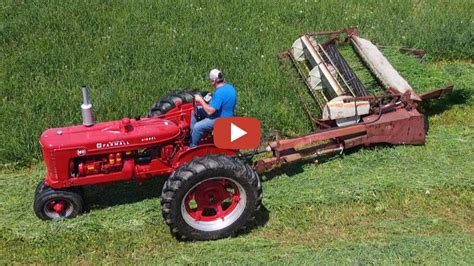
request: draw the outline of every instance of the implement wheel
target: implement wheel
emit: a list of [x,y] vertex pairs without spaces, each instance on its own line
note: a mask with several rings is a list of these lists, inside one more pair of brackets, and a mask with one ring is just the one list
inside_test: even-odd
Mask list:
[[163,217],[174,235],[179,239],[194,240],[212,240],[232,236],[247,228],[249,224],[255,217],[256,212],[260,208],[262,200],[262,192],[260,180],[256,172],[247,165],[236,158],[223,155],[209,155],[204,157],[199,157],[182,166],[173,173],[167,181],[163,189],[161,201]]
[[38,186],[35,192],[34,207],[33,205],[34,211],[38,218],[45,220],[50,220],[62,218],[73,218],[82,213],[83,209],[83,200],[80,191],[76,188],[57,190],[46,186],[42,181]]

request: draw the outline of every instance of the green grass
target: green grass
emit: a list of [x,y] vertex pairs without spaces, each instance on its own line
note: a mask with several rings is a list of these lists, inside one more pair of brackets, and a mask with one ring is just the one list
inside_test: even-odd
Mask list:
[[40,158],[38,136],[47,128],[80,123],[81,84],[90,84],[97,121],[102,121],[144,114],[157,98],[178,88],[194,87],[205,89],[210,86],[202,77],[213,67],[221,67],[229,81],[234,82],[239,91],[239,114],[259,117],[266,129],[279,128],[294,132],[306,132],[309,128],[304,112],[298,106],[293,89],[300,84],[281,71],[276,56],[278,52],[288,49],[301,32],[334,29],[357,25],[362,35],[387,46],[419,47],[427,50],[429,56],[436,59],[474,59],[473,36],[474,32],[473,1],[348,1],[339,2],[309,1],[282,1],[277,4],[272,1],[237,1],[231,4],[221,0],[215,3],[179,1],[138,1],[134,2],[74,1],[6,1],[0,8],[0,98],[2,102],[1,121],[8,126],[1,127],[0,164],[16,163],[23,167]]
[[[0,264],[11,263],[195,263],[388,264],[413,263],[440,264],[470,264],[474,259],[474,163],[474,65],[472,1],[337,1],[306,1],[211,2],[160,1],[110,2],[99,1],[84,3],[75,1],[39,2],[7,1],[0,8],[0,91],[2,127],[0,133]],[[301,163],[264,175],[264,202],[267,212],[262,212],[252,231],[239,237],[209,242],[179,242],[172,237],[161,216],[159,197],[163,180],[150,180],[141,187],[132,182],[85,189],[90,211],[74,220],[45,222],[37,219],[32,210],[34,188],[44,175],[37,138],[46,128],[80,123],[80,84],[90,84],[97,121],[102,121],[144,113],[157,98],[175,89],[188,87],[209,88],[202,76],[212,67],[222,68],[230,81],[235,83],[239,92],[239,114],[258,117],[266,130],[278,128],[294,134],[311,130],[294,90],[303,88],[288,63],[277,59],[277,53],[288,48],[300,32],[342,28],[348,26],[359,26],[362,35],[390,47],[382,51],[419,93],[451,83],[456,85],[455,93],[421,107],[429,115],[430,129],[425,146],[377,147],[357,150],[323,160],[321,164]],[[396,51],[399,46],[426,48],[429,56],[421,61]],[[358,72],[364,81],[371,81],[362,68]]]

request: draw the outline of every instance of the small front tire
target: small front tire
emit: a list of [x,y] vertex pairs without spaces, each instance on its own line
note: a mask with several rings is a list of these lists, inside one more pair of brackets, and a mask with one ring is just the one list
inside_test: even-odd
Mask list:
[[33,208],[37,217],[43,220],[50,220],[64,218],[74,218],[83,212],[83,199],[79,189],[78,188],[58,189],[54,189],[46,186],[42,181],[38,186],[35,192],[35,196]]

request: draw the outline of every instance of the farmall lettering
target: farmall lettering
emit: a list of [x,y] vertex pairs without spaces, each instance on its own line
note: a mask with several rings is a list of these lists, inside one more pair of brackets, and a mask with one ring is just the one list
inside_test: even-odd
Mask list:
[[104,143],[97,143],[96,146],[98,149],[105,148],[120,146],[124,146],[129,144],[129,142],[128,141],[120,140],[118,141],[112,141]]

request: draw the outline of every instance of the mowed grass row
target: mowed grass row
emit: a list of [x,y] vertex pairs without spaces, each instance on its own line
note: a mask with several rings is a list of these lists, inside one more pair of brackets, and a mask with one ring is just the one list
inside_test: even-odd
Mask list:
[[[248,262],[351,264],[358,263],[434,263],[438,264],[469,263],[474,259],[474,199],[473,195],[474,149],[474,66],[468,63],[454,63],[420,64],[415,59],[394,52],[390,57],[397,67],[410,66],[411,80],[420,88],[435,87],[446,81],[456,81],[457,87],[455,93],[423,107],[429,115],[430,129],[425,146],[402,146],[365,148],[321,160],[319,166],[309,162],[293,165],[263,175],[265,211],[260,213],[252,231],[234,238],[198,243],[180,242],[172,237],[161,216],[159,198],[164,179],[152,179],[140,187],[134,182],[85,188],[85,196],[90,211],[74,219],[51,222],[45,222],[36,218],[32,210],[32,200],[35,186],[43,177],[45,170],[42,164],[19,170],[4,169],[0,176],[0,262],[37,263],[69,262],[78,263],[120,262],[197,263]],[[423,78],[416,78],[417,73],[424,73]]]
[[[407,263],[470,264],[474,259],[474,192],[474,148],[474,76],[472,38],[472,1],[308,1],[205,2],[195,3],[176,1],[142,2],[7,2],[1,6],[0,35],[1,41],[0,90],[2,127],[0,131],[0,263],[125,263],[218,263],[227,262],[359,264],[374,263]],[[419,93],[450,83],[456,84],[455,93],[421,107],[429,115],[430,131],[425,146],[378,147],[348,151],[342,155],[323,159],[318,166],[310,162],[293,165],[264,175],[264,204],[267,211],[261,213],[253,231],[238,237],[209,242],[188,243],[175,240],[162,220],[159,200],[163,179],[150,180],[141,187],[134,182],[86,188],[87,213],[75,219],[51,222],[38,221],[31,209],[34,189],[45,173],[44,165],[35,162],[40,156],[37,138],[46,127],[80,124],[80,84],[91,84],[97,120],[102,121],[145,113],[154,100],[175,89],[189,87],[210,88],[202,76],[211,68],[220,66],[239,91],[239,114],[258,117],[266,130],[278,128],[294,134],[312,129],[293,90],[303,88],[287,61],[278,61],[275,54],[289,47],[300,32],[358,26],[363,36],[389,46],[413,46],[427,49],[428,57],[421,61],[398,53],[394,47],[382,50]],[[436,62],[444,59],[464,59],[468,62]],[[359,68],[361,78],[370,81]]]
[[207,90],[210,85],[202,78],[210,68],[217,67],[222,68],[228,80],[236,85],[239,91],[239,114],[258,117],[266,130],[277,128],[296,133],[306,132],[310,127],[304,113],[299,106],[293,89],[301,84],[283,72],[276,57],[277,53],[288,48],[301,32],[344,28],[350,26],[358,26],[362,35],[384,45],[426,48],[430,57],[437,59],[472,59],[474,55],[473,40],[473,1],[309,1],[215,1],[211,2],[161,1],[106,2],[102,1],[5,1],[0,8],[0,70],[1,128],[0,165],[5,166],[25,166],[40,158],[39,135],[47,128],[81,123],[79,108],[81,101],[79,87],[84,84],[90,85],[97,121],[103,121],[144,114],[156,99],[176,89],[194,87]]
[[[148,181],[141,187],[134,182],[86,188],[85,195],[90,211],[74,219],[51,222],[39,221],[31,209],[34,188],[43,176],[45,168],[40,164],[28,169],[4,172],[0,177],[0,263],[14,262],[25,263],[143,263],[268,263],[379,264],[410,263],[445,264],[470,264],[474,258],[474,196],[473,164],[474,68],[471,64],[459,63],[421,65],[425,73],[430,73],[427,79],[419,82],[421,87],[448,75],[458,80],[458,93],[423,108],[430,113],[430,131],[425,146],[399,146],[362,149],[325,159],[318,166],[310,162],[293,165],[264,175],[264,204],[266,211],[260,213],[252,232],[232,238],[208,242],[180,242],[172,237],[161,216],[159,199],[163,180],[157,179]],[[399,62],[410,63],[411,58],[402,56]],[[413,64],[414,73],[420,69]]]

